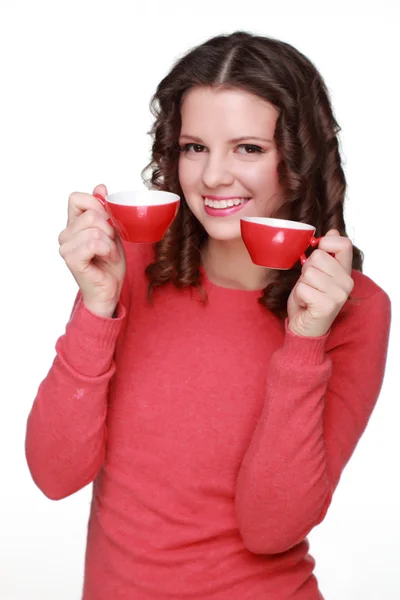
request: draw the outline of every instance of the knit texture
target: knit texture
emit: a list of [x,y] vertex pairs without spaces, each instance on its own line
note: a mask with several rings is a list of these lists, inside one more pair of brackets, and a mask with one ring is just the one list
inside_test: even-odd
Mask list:
[[125,244],[128,267],[116,319],[100,318],[89,312],[78,295],[64,334],[57,340],[55,360],[40,386],[27,422],[26,456],[34,482],[51,499],[62,499],[94,481],[88,532],[83,600],[153,600],[162,599],[259,600],[309,600],[322,598],[313,570],[316,563],[309,553],[308,534],[325,516],[342,473],[366,427],[378,397],[384,376],[390,323],[390,302],[386,293],[365,275],[354,271],[354,302],[347,302],[327,335],[319,338],[298,337],[257,301],[260,292],[221,288],[204,279],[209,304],[204,306],[196,289],[177,290],[171,283],[156,290],[153,304],[149,306],[144,268],[152,259],[152,246]]

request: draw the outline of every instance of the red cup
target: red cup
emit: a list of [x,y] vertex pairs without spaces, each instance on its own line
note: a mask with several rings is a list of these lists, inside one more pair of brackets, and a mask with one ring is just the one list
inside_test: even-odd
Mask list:
[[257,265],[272,269],[289,270],[300,260],[302,266],[306,260],[305,252],[307,248],[317,246],[321,238],[314,238],[315,226],[299,222],[272,218],[242,217],[240,221],[242,238],[253,262]]
[[143,190],[139,191],[123,191],[110,194],[105,198],[99,194],[93,194],[103,206],[110,217],[109,221],[117,230],[124,241],[138,243],[154,243],[161,240],[177,215],[180,203],[180,197],[176,194],[167,191],[151,190]]

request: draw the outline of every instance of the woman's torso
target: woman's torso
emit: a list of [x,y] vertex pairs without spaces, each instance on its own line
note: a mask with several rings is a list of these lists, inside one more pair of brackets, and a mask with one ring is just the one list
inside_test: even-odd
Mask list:
[[277,319],[256,301],[257,293],[226,290],[208,285],[209,305],[203,308],[196,293],[188,290],[179,291],[170,286],[158,293],[152,306],[146,303],[146,281],[142,276],[133,284],[126,324],[116,351],[116,372],[110,388],[107,422],[108,433],[106,459],[94,485],[87,549],[84,600],[149,600],[158,598],[269,599],[305,599],[320,598],[306,541],[278,556],[255,555],[245,548],[236,522],[234,498],[237,474],[264,403],[267,369],[270,358],[283,341],[283,330]]

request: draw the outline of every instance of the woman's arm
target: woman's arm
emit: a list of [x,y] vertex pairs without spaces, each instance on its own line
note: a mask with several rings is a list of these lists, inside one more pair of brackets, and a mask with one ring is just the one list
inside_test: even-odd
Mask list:
[[103,462],[105,452],[107,399],[109,382],[115,370],[113,357],[117,338],[125,316],[125,308],[120,303],[116,319],[97,317],[86,308],[78,294],[65,334],[58,339],[56,346],[56,357],[46,377],[40,385],[28,418],[26,434],[26,457],[33,480],[46,496],[52,499],[60,499],[72,494],[94,480]]
[[236,505],[238,523],[246,548],[255,553],[271,554],[283,552],[302,541],[315,526],[323,520],[342,472],[366,427],[380,392],[385,369],[390,323],[390,301],[386,293],[381,290],[372,297],[365,300],[325,336],[313,338],[296,335],[286,328],[284,344],[272,357],[267,378],[267,391],[265,405],[250,445],[242,463],[237,482]]

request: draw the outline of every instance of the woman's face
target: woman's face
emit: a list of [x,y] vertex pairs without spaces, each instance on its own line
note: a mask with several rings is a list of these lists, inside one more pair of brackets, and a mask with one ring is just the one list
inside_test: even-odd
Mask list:
[[184,99],[181,109],[182,126],[179,141],[181,152],[179,159],[179,178],[181,187],[190,209],[203,226],[210,237],[219,240],[228,240],[240,237],[240,218],[244,216],[269,217],[281,203],[282,194],[278,179],[277,169],[279,158],[274,139],[274,135],[278,112],[274,106],[254,95],[242,90],[213,89],[206,87],[195,87],[190,90]]

